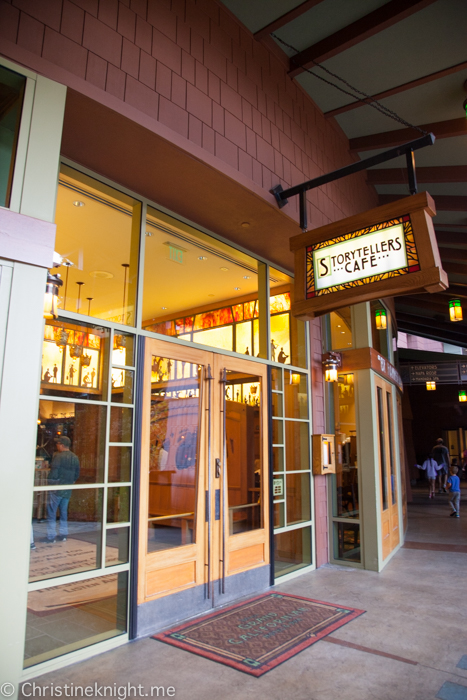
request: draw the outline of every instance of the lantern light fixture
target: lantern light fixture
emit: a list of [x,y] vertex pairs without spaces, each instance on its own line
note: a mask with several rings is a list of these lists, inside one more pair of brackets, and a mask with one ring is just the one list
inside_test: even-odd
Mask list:
[[459,397],[459,402],[467,402],[467,394],[466,390],[459,390],[458,399]]
[[44,310],[43,315],[46,320],[52,320],[58,318],[58,302],[59,290],[63,283],[59,275],[53,275],[48,272],[47,275],[47,280],[44,301]]
[[324,357],[322,362],[324,367],[325,373],[325,382],[338,382],[338,375],[337,371],[340,366],[341,368],[341,354],[334,352],[328,352]]
[[436,382],[434,381],[427,381],[426,384],[426,388],[429,392],[430,391],[436,390]]
[[291,371],[290,372],[290,384],[293,385],[298,385],[300,384],[301,376],[299,373],[295,373]]
[[382,308],[375,310],[375,314],[376,328],[379,330],[385,330],[387,327],[387,317],[386,310]]
[[449,301],[449,311],[450,319],[452,322],[463,321],[463,316],[462,307],[460,299],[453,299]]

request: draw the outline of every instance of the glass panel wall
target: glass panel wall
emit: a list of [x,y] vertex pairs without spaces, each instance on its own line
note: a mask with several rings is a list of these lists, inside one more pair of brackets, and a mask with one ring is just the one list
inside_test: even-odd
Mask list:
[[114,189],[67,166],[61,166],[57,196],[56,220],[57,228],[55,249],[63,258],[63,263],[58,271],[63,280],[60,297],[61,309],[127,325],[135,325],[136,298],[141,217],[141,203],[134,199]]
[[26,81],[25,77],[0,65],[0,206],[9,207],[14,170],[17,146]]
[[[32,514],[27,641],[24,666],[30,666],[113,636],[126,632],[127,586],[130,535],[133,414],[133,390],[127,376],[134,377],[134,336],[117,335],[110,329],[60,319],[45,325],[34,475],[34,497]],[[111,575],[101,575],[109,566],[121,568]],[[61,635],[56,628],[61,624],[67,628]]]
[[351,307],[347,306],[329,314],[330,321],[331,341],[331,350],[349,350],[353,345],[353,335],[352,328]]
[[274,545],[274,569],[276,578],[310,565],[312,561],[311,508],[311,466],[308,379],[306,374],[290,369],[271,368],[272,403],[273,408],[272,423],[272,449],[273,471],[272,491],[273,495]]
[[291,364],[299,367],[306,368],[306,343],[305,334],[306,324],[293,316],[291,312],[291,305],[293,301],[293,295],[294,287],[293,278],[286,274],[270,267],[270,314],[271,360],[284,364]]

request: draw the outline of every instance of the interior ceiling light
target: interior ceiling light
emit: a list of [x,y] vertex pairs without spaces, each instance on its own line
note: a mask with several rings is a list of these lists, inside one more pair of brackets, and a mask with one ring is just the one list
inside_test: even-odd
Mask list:
[[168,310],[168,307],[162,306],[164,307],[161,307],[162,310]]
[[154,235],[153,232],[149,231],[146,231],[145,234],[147,237],[152,237]]
[[458,395],[459,399],[459,402],[467,402],[467,395],[466,390],[460,390]]
[[206,256],[200,256],[197,258],[201,261],[203,261],[207,260],[207,257]]
[[234,290],[236,291],[238,291],[242,288],[238,287],[235,287]]
[[244,274],[243,279],[251,279],[251,276],[247,275],[245,275]]
[[426,388],[429,392],[430,391],[436,390],[436,382],[434,381],[427,381],[426,384]]
[[241,223],[241,227],[246,228],[248,228],[250,225],[250,223],[245,221]]
[[77,207],[84,207],[85,205],[85,203],[84,202],[79,200],[75,200],[73,203],[74,206]]
[[96,271],[90,271],[89,276],[100,279],[110,279],[114,277],[115,276],[111,273],[106,271],[98,270],[94,270]]
[[223,271],[227,271],[230,269],[226,267],[220,267],[220,270]]

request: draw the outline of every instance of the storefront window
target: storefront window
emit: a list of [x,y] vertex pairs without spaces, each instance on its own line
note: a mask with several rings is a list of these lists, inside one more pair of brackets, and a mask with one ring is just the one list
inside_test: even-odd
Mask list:
[[127,631],[128,572],[120,572],[88,579],[85,584],[81,581],[30,591],[28,597],[28,634],[25,649],[25,668],[40,663],[122,634]]
[[279,533],[274,536],[274,550],[275,554],[274,565],[275,578],[291,573],[304,567],[309,566],[312,562],[312,544],[311,527],[307,527]]
[[355,406],[355,394],[354,373],[339,374],[335,389],[334,401],[335,405],[336,465],[336,474],[332,475],[333,493],[333,516],[341,518],[359,518],[358,470],[357,437]]
[[271,345],[271,360],[285,364],[289,364],[300,367],[306,368],[306,345],[305,332],[306,324],[293,316],[291,312],[291,306],[293,299],[294,284],[293,278],[280,271],[270,268],[270,323]]
[[127,325],[135,325],[135,318],[141,215],[141,203],[134,199],[63,164],[60,173],[57,197],[56,219],[57,229],[55,249],[63,258],[63,263],[58,271],[63,280],[60,299],[61,309]]
[[0,206],[9,207],[12,186],[17,146],[21,117],[26,78],[0,65]]
[[360,534],[360,525],[346,522],[334,522],[334,559],[357,563],[361,563]]
[[353,343],[351,312],[351,307],[347,306],[329,314],[330,319],[331,339],[331,350],[346,350],[352,347]]

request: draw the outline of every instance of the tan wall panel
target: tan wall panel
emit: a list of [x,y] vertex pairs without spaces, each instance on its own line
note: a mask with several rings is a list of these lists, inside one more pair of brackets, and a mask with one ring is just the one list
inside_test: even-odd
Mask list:
[[230,552],[229,559],[229,574],[241,569],[245,569],[259,564],[265,561],[264,544],[257,544],[243,549]]
[[196,581],[196,563],[194,561],[167,568],[148,572],[146,579],[146,594],[148,597],[160,594],[167,591],[174,592],[174,590],[186,587],[190,585],[195,585]]

